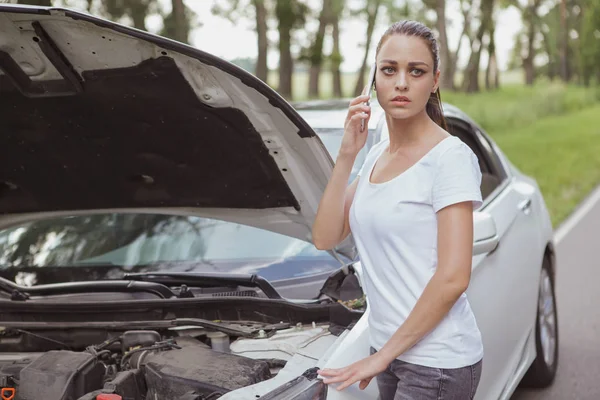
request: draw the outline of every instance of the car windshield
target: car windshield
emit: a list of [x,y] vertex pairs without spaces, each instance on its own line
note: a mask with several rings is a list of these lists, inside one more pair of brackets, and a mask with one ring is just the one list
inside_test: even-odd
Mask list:
[[[341,265],[327,252],[317,250],[312,244],[288,236],[249,226],[208,218],[154,214],[100,214],[46,219],[0,231],[0,265],[2,276],[25,286],[56,281],[119,278],[123,272],[146,272],[159,270],[222,273],[255,273],[273,281],[332,271]],[[64,267],[70,267],[68,276],[59,270]]]
[[[193,216],[178,216],[158,214],[129,214],[108,213],[90,215],[61,217],[39,220],[0,231],[0,276],[25,286],[68,281],[112,279],[118,279],[126,272],[177,271],[223,273],[248,273],[257,274],[271,281],[289,279],[330,272],[338,268],[341,264],[327,252],[318,250],[310,243],[281,234],[246,225],[209,218]],[[343,131],[338,129],[318,133],[334,160],[341,143]],[[357,159],[351,179],[356,175],[366,153],[365,148]]]

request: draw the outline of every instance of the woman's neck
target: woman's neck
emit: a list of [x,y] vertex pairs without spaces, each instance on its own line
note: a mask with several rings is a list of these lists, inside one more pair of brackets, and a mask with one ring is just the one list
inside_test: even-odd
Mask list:
[[435,132],[435,123],[428,115],[424,109],[422,112],[408,119],[396,119],[387,114],[386,118],[390,140],[389,151],[392,153],[401,148],[414,146],[424,142],[428,142],[431,137],[430,133]]

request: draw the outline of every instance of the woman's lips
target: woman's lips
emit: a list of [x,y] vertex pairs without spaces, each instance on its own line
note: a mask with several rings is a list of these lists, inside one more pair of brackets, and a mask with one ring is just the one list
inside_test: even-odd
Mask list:
[[392,100],[392,104],[400,106],[404,106],[410,103],[411,101],[406,97],[402,96],[398,96],[393,99]]

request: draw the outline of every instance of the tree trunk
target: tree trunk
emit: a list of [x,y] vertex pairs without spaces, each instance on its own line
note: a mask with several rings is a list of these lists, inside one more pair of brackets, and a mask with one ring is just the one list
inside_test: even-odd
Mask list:
[[183,0],[172,0],[172,9],[174,29],[173,28],[174,35],[174,39],[183,43],[187,43],[188,39],[188,32],[187,21],[185,13],[185,8]]
[[331,0],[323,0],[321,13],[319,19],[319,24],[317,33],[313,44],[310,51],[310,61],[309,86],[309,97],[314,98],[319,98],[319,81],[323,59],[323,46],[326,28],[330,22],[331,6]]
[[478,29],[476,37],[473,43],[471,55],[464,75],[463,86],[463,91],[470,93],[478,92],[480,90],[479,85],[479,71],[481,54],[483,47],[483,35],[490,30],[489,27],[492,23],[492,16],[494,5],[494,0],[483,0],[481,4],[482,14],[481,23]]
[[292,6],[289,0],[277,0],[276,12],[278,19],[279,43],[280,62],[279,69],[279,80],[278,91],[280,95],[289,100],[293,98],[292,87],[293,65],[293,60],[291,52],[291,32],[294,19]]
[[279,33],[280,38],[279,41],[280,62],[279,77],[279,83],[278,90],[284,98],[291,99],[293,94],[292,91],[292,82],[293,60],[290,49],[291,41],[291,34],[290,30],[280,26]]
[[569,77],[568,64],[568,47],[569,39],[568,32],[567,19],[566,0],[560,0],[560,23],[561,27],[560,34],[561,39],[560,44],[560,71],[561,77],[563,81],[567,82]]
[[264,82],[267,82],[268,69],[267,62],[268,47],[267,30],[267,11],[263,0],[253,0],[256,14],[256,28],[258,39],[258,52],[257,61],[255,69],[255,75]]
[[148,10],[148,6],[140,2],[136,2],[131,4],[131,16],[133,23],[134,28],[146,31],[147,30],[145,22],[146,17]]
[[373,33],[377,16],[382,0],[368,0],[367,4],[366,9],[368,15],[367,20],[366,45],[362,63],[358,73],[358,76],[354,91],[354,96],[359,96],[363,90],[365,85],[365,77],[364,77],[367,64],[367,59],[369,55],[370,47]]
[[[451,54],[451,60],[449,65],[448,78],[453,84],[451,89],[454,90],[456,89],[455,80],[459,57],[462,46],[463,39],[466,35],[472,47],[472,36],[470,32],[471,18],[471,8],[467,12],[463,11],[463,15],[464,19],[463,24],[463,29],[459,38],[458,44],[454,54]],[[461,2],[461,10],[462,8],[462,0]]]
[[525,76],[525,83],[530,86],[533,85],[535,78],[535,71],[534,62],[535,52],[534,45],[535,37],[536,29],[535,31],[536,19],[536,10],[535,5],[531,5],[527,11],[527,27],[528,31],[527,36],[527,56],[523,60],[523,65]]
[[340,43],[339,16],[334,14],[334,18],[332,22],[333,28],[332,34],[333,40],[333,47],[331,57],[331,68],[333,83],[333,93],[334,97],[339,98],[343,97],[342,88],[340,67],[342,59],[341,60]]
[[489,90],[498,88],[498,69],[496,52],[495,41],[495,28],[492,24],[489,34],[489,38],[488,53],[489,57],[488,64],[486,71],[485,81],[486,89]]
[[552,49],[550,45],[550,39],[548,34],[541,30],[543,37],[544,47],[548,57],[548,68],[547,73],[550,80],[553,81],[556,76],[556,61]]
[[453,79],[454,77],[452,72],[453,68],[452,66],[453,62],[449,47],[447,35],[445,10],[446,4],[446,0],[436,0],[436,6],[437,22],[436,26],[438,31],[439,37],[438,41],[440,54],[440,67],[441,72],[440,81],[440,87],[443,89],[453,89],[454,85]]

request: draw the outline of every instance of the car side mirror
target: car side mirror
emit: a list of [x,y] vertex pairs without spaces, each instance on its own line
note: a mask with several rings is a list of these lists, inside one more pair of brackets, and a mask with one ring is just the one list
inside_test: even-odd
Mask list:
[[474,222],[474,232],[473,255],[479,255],[489,253],[497,248],[499,241],[495,221],[489,213],[480,211],[475,211],[473,216]]

